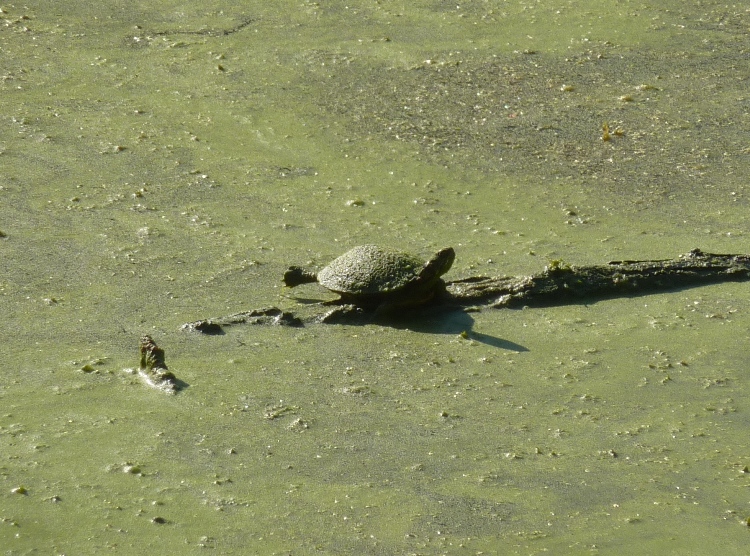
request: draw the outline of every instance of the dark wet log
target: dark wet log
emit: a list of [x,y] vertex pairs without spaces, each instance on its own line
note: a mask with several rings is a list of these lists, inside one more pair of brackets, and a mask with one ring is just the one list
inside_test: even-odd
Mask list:
[[150,372],[157,370],[166,370],[168,369],[165,362],[165,355],[164,350],[158,347],[149,335],[143,335],[140,339],[140,354],[141,356],[139,369]]
[[551,305],[612,297],[650,293],[655,291],[674,289],[727,281],[741,281],[750,279],[750,255],[724,255],[705,253],[697,248],[675,259],[648,261],[614,261],[604,265],[576,267],[557,262],[550,265],[541,273],[525,277],[474,277],[447,283],[444,300],[461,306],[482,305],[498,308],[506,307]]
[[158,347],[149,335],[143,335],[140,340],[140,364],[138,373],[141,377],[148,385],[169,393],[174,393],[179,389],[178,380],[174,374],[169,371],[165,363],[165,355],[164,350]]
[[[521,277],[471,277],[446,283],[445,291],[430,303],[434,306],[456,307],[460,309],[488,307],[495,308],[530,306],[548,306],[569,303],[581,303],[609,297],[630,296],[721,282],[750,280],[750,255],[720,254],[705,253],[697,248],[675,259],[636,261],[615,261],[602,265],[576,267],[555,261],[540,273]],[[207,319],[186,324],[181,328],[209,334],[222,334],[224,325],[245,324],[281,325],[298,327],[307,324],[360,324],[374,320],[376,313],[349,304],[336,306],[330,302],[317,306],[321,309],[308,316],[301,317],[274,307],[240,313],[226,317]],[[377,321],[384,320],[381,313]]]
[[275,307],[270,307],[266,308],[236,313],[228,316],[205,319],[184,324],[180,328],[184,330],[200,332],[209,335],[218,335],[223,334],[223,327],[242,324],[278,325],[296,327],[303,326],[303,321],[291,313],[283,311]]

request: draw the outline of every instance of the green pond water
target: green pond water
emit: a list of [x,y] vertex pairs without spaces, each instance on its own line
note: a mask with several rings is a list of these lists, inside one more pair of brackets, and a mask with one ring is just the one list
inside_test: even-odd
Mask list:
[[[272,305],[286,309],[332,297],[315,284],[285,291],[280,278],[289,264],[322,265],[356,244],[377,243],[426,255],[452,245],[458,257],[447,278],[539,272],[551,260],[597,265],[610,260],[672,258],[695,247],[717,253],[747,253],[750,99],[750,10],[738,2],[543,1],[179,1],[32,2],[0,4],[0,333],[0,546],[2,554],[696,554],[745,554],[750,536],[750,380],[749,374],[750,302],[747,284],[736,283],[541,309],[487,310],[441,321],[359,326],[231,327],[224,336],[203,336],[179,330],[182,323]],[[134,375],[140,335],[149,333],[164,350],[170,370],[189,386],[172,396],[146,386]]]

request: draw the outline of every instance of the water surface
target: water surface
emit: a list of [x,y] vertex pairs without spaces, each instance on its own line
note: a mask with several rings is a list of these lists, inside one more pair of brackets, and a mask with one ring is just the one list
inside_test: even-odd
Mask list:
[[[1,13],[0,229],[3,366],[0,383],[0,543],[7,553],[134,553],[327,554],[743,553],[749,531],[746,348],[750,323],[746,284],[732,284],[544,309],[488,311],[436,322],[403,322],[393,326],[235,327],[222,336],[197,336],[178,330],[183,322],[271,305],[292,308],[300,301],[331,298],[313,284],[289,293],[279,279],[288,264],[321,265],[355,244],[377,242],[427,255],[450,244],[459,255],[449,277],[537,272],[552,259],[587,265],[615,259],[670,258],[698,246],[708,252],[746,253],[748,150],[747,10],[719,3],[553,2],[246,2],[234,7],[210,1],[5,4]],[[166,351],[168,366],[189,386],[173,397],[146,387],[134,376],[139,336],[146,332]]]

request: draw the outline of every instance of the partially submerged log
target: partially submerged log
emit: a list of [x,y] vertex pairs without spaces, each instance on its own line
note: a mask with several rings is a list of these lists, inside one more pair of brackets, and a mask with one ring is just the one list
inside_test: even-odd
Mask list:
[[[474,277],[446,282],[444,292],[431,302],[431,306],[442,306],[459,310],[532,306],[547,306],[590,301],[609,297],[630,296],[721,282],[750,280],[750,255],[722,254],[705,253],[698,248],[674,259],[637,261],[633,260],[615,261],[603,265],[575,266],[555,261],[538,274],[519,277]],[[206,319],[184,324],[181,328],[209,334],[222,334],[223,327],[239,324],[279,325],[299,327],[308,324],[361,324],[375,320],[383,321],[386,316],[349,304],[344,305],[327,302],[316,306],[323,308],[308,316],[301,316],[273,307],[239,313],[225,317]]]
[[198,332],[209,335],[219,335],[223,333],[223,327],[241,324],[278,325],[297,327],[303,326],[304,321],[292,313],[283,311],[275,307],[265,308],[241,312],[223,317],[205,319],[183,324],[180,329]]
[[180,388],[179,381],[173,373],[169,371],[165,362],[165,354],[163,349],[159,348],[149,335],[143,335],[140,340],[140,364],[138,370],[138,374],[146,384],[152,387],[163,391],[167,393],[176,393]]
[[615,261],[602,265],[576,267],[555,261],[538,274],[525,277],[476,277],[450,282],[446,285],[446,300],[463,306],[475,304],[496,308],[526,306],[546,306],[612,297],[646,294],[654,291],[675,289],[728,281],[741,281],[750,279],[750,255],[722,255],[705,253],[697,248],[675,259],[647,261]]

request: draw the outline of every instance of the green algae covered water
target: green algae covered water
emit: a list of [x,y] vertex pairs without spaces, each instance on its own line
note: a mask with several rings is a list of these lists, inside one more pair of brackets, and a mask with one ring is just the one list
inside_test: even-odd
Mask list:
[[[280,278],[289,264],[321,266],[356,244],[377,243],[427,256],[448,245],[458,256],[447,278],[537,272],[552,260],[591,265],[611,260],[672,258],[697,246],[709,252],[748,253],[747,226],[748,11],[741,5],[631,2],[469,1],[244,2],[232,6],[209,2],[16,3],[0,5],[0,299],[2,340],[0,382],[0,546],[5,554],[195,554],[210,550],[223,554],[744,554],[749,532],[748,355],[750,295],[742,283],[542,309],[485,311],[436,322],[401,322],[392,326],[231,327],[220,337],[180,331],[181,323],[272,305],[287,308],[332,297],[315,284],[285,291]],[[135,373],[140,335],[151,334],[185,388],[174,396],[146,387]]]

